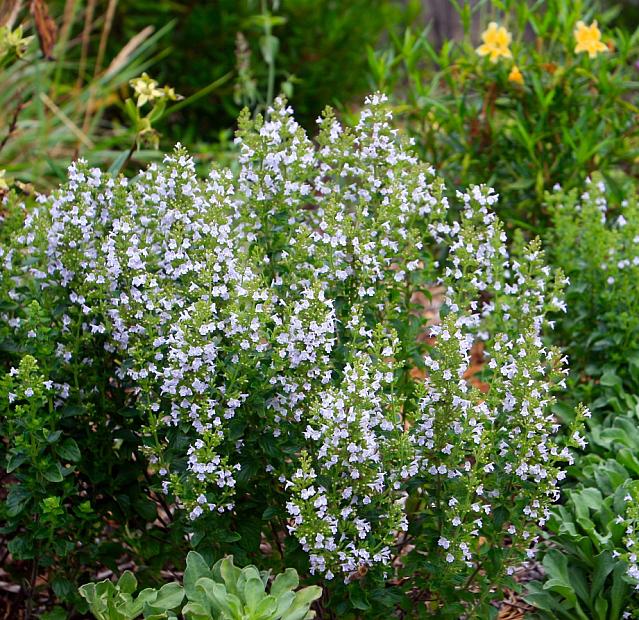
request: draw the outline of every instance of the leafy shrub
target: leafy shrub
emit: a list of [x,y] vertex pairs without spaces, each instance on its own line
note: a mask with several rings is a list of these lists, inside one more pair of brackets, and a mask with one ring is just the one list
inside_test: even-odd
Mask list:
[[[282,98],[265,119],[242,114],[238,133],[239,173],[217,168],[203,182],[196,177],[193,162],[181,148],[131,181],[113,178],[80,162],[69,167],[69,182],[28,212],[22,233],[12,240],[4,268],[14,282],[8,295],[16,304],[2,316],[11,328],[23,324],[23,309],[34,295],[50,313],[53,372],[68,376],[70,398],[82,406],[82,419],[117,437],[123,429],[138,470],[143,452],[160,480],[169,514],[173,501],[182,509],[192,545],[210,554],[232,552],[243,562],[270,550],[269,562],[310,572],[325,583],[330,611],[346,618],[356,609],[381,618],[398,606],[410,611],[416,590],[422,603],[416,613],[443,618],[485,618],[516,565],[533,554],[541,525],[546,524],[571,447],[583,444],[580,428],[584,410],[578,409],[563,441],[556,438],[559,426],[549,410],[566,373],[559,350],[546,347],[541,337],[550,326],[546,314],[561,309],[563,278],[546,267],[539,242],[518,239],[509,253],[502,225],[491,210],[498,198],[489,188],[477,186],[457,194],[462,219],[448,224],[445,188],[432,169],[419,163],[395,128],[382,95],[371,96],[353,130],[340,124],[329,109],[321,121],[317,148],[306,136]],[[447,291],[441,319],[429,324],[422,304],[439,278]],[[76,441],[102,469],[102,458],[126,458],[115,445],[101,452],[84,436]],[[472,378],[471,348],[481,351],[481,375]],[[441,267],[438,259],[444,242],[451,248]]]
[[602,178],[596,175],[581,194],[576,189],[569,192],[561,191],[549,195],[548,202],[552,216],[553,228],[548,234],[554,262],[563,269],[571,283],[567,290],[566,301],[569,311],[560,323],[558,334],[566,346],[574,367],[599,380],[600,385],[612,388],[618,383],[624,385],[631,393],[639,388],[639,318],[636,312],[639,302],[639,294],[636,283],[639,273],[639,211],[635,192],[628,192],[623,202],[609,201],[610,193]]
[[260,571],[253,565],[241,569],[235,566],[232,557],[221,559],[210,568],[202,556],[192,551],[187,555],[183,589],[177,582],[169,583],[156,590],[150,588],[141,591],[134,600],[133,595],[137,587],[137,581],[131,572],[126,570],[115,585],[109,580],[84,585],[79,589],[89,603],[91,611],[98,620],[133,620],[141,615],[148,619],[177,618],[171,611],[179,607],[185,597],[188,601],[181,610],[184,618],[192,620],[309,620],[315,617],[315,611],[308,611],[312,603],[321,596],[321,589],[314,585],[294,592],[300,583],[296,570],[288,569],[271,580],[270,572]]
[[637,595],[637,574],[634,567],[633,547],[635,543],[637,495],[639,480],[639,443],[636,438],[639,398],[626,393],[625,398],[629,406],[625,412],[608,411],[607,417],[592,418],[587,436],[589,443],[588,454],[581,456],[569,471],[572,484],[564,493],[566,500],[564,504],[555,508],[549,521],[549,544],[552,548],[544,557],[545,581],[529,583],[526,600],[539,608],[539,615],[544,618],[628,618],[639,610]]
[[[22,359],[19,367],[4,376],[0,385],[0,395],[3,404],[0,410],[0,427],[3,437],[9,438],[6,454],[6,473],[14,477],[5,500],[0,506],[1,533],[10,539],[7,548],[14,560],[27,561],[34,567],[41,566],[50,567],[57,561],[65,561],[76,546],[78,539],[89,539],[98,533],[95,527],[96,517],[90,502],[79,495],[74,466],[82,457],[74,438],[63,438],[60,422],[61,412],[53,407],[53,382],[38,374],[38,368],[34,358],[28,355]],[[63,593],[67,588],[67,581],[57,578],[52,585]],[[29,585],[31,598],[35,592],[33,578]],[[27,602],[26,609],[31,612],[31,603]],[[31,311],[37,314],[37,306]]]
[[565,490],[566,502],[555,510],[549,522],[551,549],[544,560],[546,582],[532,584],[528,600],[540,608],[542,617],[623,618],[638,608],[633,560],[627,546],[634,537],[639,446],[635,438],[637,421],[637,356],[636,287],[639,233],[636,226],[637,207],[635,193],[630,191],[620,204],[613,200],[601,176],[595,174],[582,191],[557,189],[546,198],[553,225],[547,233],[551,259],[564,270],[570,282],[566,290],[566,312],[559,316],[554,336],[570,357],[572,371],[567,392],[557,412],[565,419],[571,418],[570,403],[579,400],[587,403],[593,412],[586,435],[589,443],[588,453],[569,469],[569,487]]
[[[626,180],[636,178],[637,133],[633,100],[637,71],[635,64],[639,34],[610,29],[606,27],[615,10],[597,14],[595,3],[558,0],[538,4],[508,0],[485,3],[456,3],[464,31],[463,41],[446,41],[438,51],[431,46],[426,35],[417,36],[408,31],[388,49],[369,53],[371,74],[377,87],[397,95],[397,112],[402,114],[424,160],[432,162],[453,185],[486,182],[495,187],[501,197],[500,214],[512,224],[539,227],[547,223],[547,216],[541,208],[545,193],[558,183],[567,188],[579,187],[594,170],[601,171],[615,196],[620,200]],[[482,43],[472,27],[478,21],[484,29]],[[494,31],[487,22],[493,20]]]

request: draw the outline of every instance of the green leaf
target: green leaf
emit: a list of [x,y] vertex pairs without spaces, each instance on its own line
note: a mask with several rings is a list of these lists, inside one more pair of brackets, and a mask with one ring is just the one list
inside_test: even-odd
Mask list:
[[6,500],[7,514],[11,517],[15,517],[21,512],[32,498],[31,491],[25,486],[21,484],[14,484],[9,487],[9,491]]
[[291,568],[287,568],[284,573],[277,574],[271,586],[270,593],[278,599],[283,593],[294,590],[299,586],[299,578],[296,570]]
[[223,559],[220,565],[220,572],[229,593],[236,595],[238,595],[237,582],[241,574],[241,569],[234,567],[232,555]]
[[160,100],[153,106],[152,110],[148,113],[147,117],[150,123],[154,123],[161,118],[165,110],[166,106],[166,100]]
[[613,583],[610,591],[611,605],[610,620],[619,620],[623,611],[625,611],[628,607],[632,596],[629,585],[626,581],[626,568],[622,563],[618,563],[613,572]]
[[157,507],[155,503],[150,499],[146,497],[137,497],[133,503],[134,510],[147,521],[152,522],[157,518]]
[[254,612],[255,620],[268,620],[275,619],[278,615],[278,603],[274,596],[269,595],[261,599]]
[[176,582],[164,584],[159,590],[156,599],[153,603],[153,608],[168,609],[175,609],[181,604],[184,598],[184,590],[180,584]]
[[553,549],[547,553],[543,561],[543,565],[549,577],[543,586],[544,590],[549,590],[562,595],[572,606],[576,606],[577,600],[576,593],[570,581],[568,570],[568,561],[567,557],[558,551]]
[[154,588],[144,588],[138,595],[135,600],[131,600],[128,610],[129,614],[136,616],[143,612],[144,609],[150,609],[150,613],[154,613],[155,605],[158,595],[158,590]]
[[191,601],[182,608],[182,614],[186,620],[211,620],[211,611],[209,606],[203,602],[195,602]]
[[367,597],[366,592],[362,588],[357,585],[352,585],[349,589],[349,598],[354,608],[363,611],[368,611],[371,607]]
[[608,620],[607,612],[609,607],[608,602],[604,597],[597,597],[594,601],[593,607],[596,613],[596,620]]
[[132,594],[136,591],[137,587],[137,579],[131,571],[127,570],[120,576],[118,580],[117,585],[121,591],[128,594]]
[[97,599],[96,584],[92,583],[88,583],[79,587],[78,591],[83,598],[91,605],[95,603]]
[[278,514],[278,509],[274,507],[269,507],[264,510],[264,511],[262,515],[262,520],[268,521],[269,520]]
[[57,606],[39,616],[40,620],[67,620],[69,616],[67,611],[61,607]]
[[193,599],[197,593],[196,584],[199,579],[204,577],[212,579],[213,575],[206,562],[202,556],[195,551],[190,551],[187,556],[186,561],[186,568],[184,573],[183,582],[186,595],[189,600]]
[[55,462],[50,464],[42,473],[45,479],[50,482],[57,483],[63,481],[63,475],[61,467],[59,463]]
[[295,593],[292,591],[287,591],[279,595],[277,599],[277,605],[276,614],[278,617],[283,615],[291,606],[295,598]]
[[126,150],[119,153],[112,163],[108,170],[108,173],[113,176],[117,176],[126,162],[129,158],[130,154],[129,150]]
[[124,107],[126,112],[133,124],[136,124],[139,118],[139,109],[131,98],[127,98],[125,102]]
[[601,591],[608,576],[619,562],[612,557],[612,553],[606,550],[595,557],[595,568],[592,576],[591,589],[591,601],[594,601]]
[[68,438],[60,445],[56,447],[56,452],[61,459],[73,462],[77,462],[81,459],[81,454],[77,444],[75,440],[71,438]]
[[70,596],[74,590],[74,586],[72,582],[65,578],[57,577],[52,580],[51,584],[53,591],[58,598],[62,600],[66,600]]
[[606,371],[602,376],[600,380],[600,384],[607,387],[621,386],[622,382],[621,378],[614,373],[614,371]]
[[263,581],[259,578],[252,577],[246,581],[243,592],[243,597],[250,611],[254,612],[262,599],[265,598],[265,591]]
[[223,612],[231,616],[231,608],[227,600],[228,593],[224,585],[215,582],[211,579],[205,577],[198,580],[196,584],[196,588],[203,593],[209,605],[214,612]]
[[47,442],[51,444],[57,442],[60,437],[62,433],[63,432],[59,430],[51,432],[47,436]]
[[323,590],[318,586],[309,586],[295,593],[295,598],[291,606],[286,613],[282,616],[281,620],[304,620],[312,602],[320,598]]
[[229,530],[224,531],[220,529],[216,533],[217,539],[221,542],[228,543],[232,543],[241,540],[242,536],[237,532]]
[[22,452],[17,452],[11,454],[7,456],[7,461],[6,472],[10,473],[17,469],[21,465],[27,461],[27,454]]

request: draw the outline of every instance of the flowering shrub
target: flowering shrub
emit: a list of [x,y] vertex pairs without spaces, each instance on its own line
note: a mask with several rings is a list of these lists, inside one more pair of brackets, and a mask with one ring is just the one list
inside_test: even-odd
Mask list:
[[[449,224],[446,190],[431,168],[419,163],[396,129],[382,95],[370,96],[354,129],[342,126],[329,110],[322,116],[317,147],[308,139],[281,98],[266,119],[241,115],[237,141],[240,154],[238,175],[217,168],[202,182],[195,176],[193,160],[180,148],[134,180],[115,179],[80,162],[70,167],[68,183],[29,211],[4,267],[15,305],[2,316],[17,331],[23,323],[22,309],[32,296],[44,296],[51,311],[53,350],[58,372],[69,377],[66,389],[52,384],[57,407],[71,399],[93,403],[90,415],[107,427],[113,400],[128,410],[126,427],[154,469],[166,501],[183,509],[194,545],[222,548],[232,542],[239,555],[277,549],[281,561],[307,569],[338,593],[327,603],[339,612],[345,582],[353,606],[373,617],[419,593],[422,611],[440,618],[484,617],[515,565],[533,555],[539,526],[545,524],[572,447],[584,444],[579,431],[584,410],[578,409],[564,445],[556,437],[559,426],[550,411],[554,388],[564,386],[564,359],[543,342],[548,312],[561,310],[563,277],[545,266],[539,242],[516,241],[511,254],[500,222],[492,211],[498,196],[482,185],[456,195],[462,217]],[[439,279],[448,296],[440,319],[428,322],[420,302]],[[382,576],[394,577],[396,596],[374,586]],[[481,374],[471,377],[471,348],[480,353]],[[86,383],[88,368],[104,373],[101,384]],[[437,261],[445,244],[449,256]]]

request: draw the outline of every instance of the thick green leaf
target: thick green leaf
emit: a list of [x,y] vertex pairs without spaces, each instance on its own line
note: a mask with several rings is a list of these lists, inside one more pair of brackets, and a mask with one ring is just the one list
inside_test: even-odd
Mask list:
[[186,566],[183,579],[184,588],[188,599],[192,600],[197,594],[196,583],[200,578],[206,577],[212,579],[213,575],[206,562],[200,554],[194,551],[190,551],[187,556],[186,561]]
[[318,586],[309,586],[297,592],[291,606],[285,614],[283,615],[281,620],[304,620],[312,602],[320,598],[323,590]]
[[295,593],[292,591],[288,591],[281,594],[277,597],[277,608],[276,613],[278,617],[283,615],[291,606],[295,598]]
[[254,612],[254,616],[255,620],[273,620],[277,617],[278,603],[275,597],[269,595],[261,599]]
[[251,612],[255,611],[260,602],[265,596],[264,584],[260,578],[251,577],[246,582],[243,589],[243,598],[248,608]]
[[229,595],[224,585],[217,583],[211,579],[205,577],[198,580],[196,584],[196,589],[202,591],[209,605],[213,612],[218,613],[223,612],[230,616],[232,613],[231,608],[227,599]]
[[153,604],[153,607],[164,609],[174,609],[179,606],[184,598],[184,590],[180,584],[176,582],[168,583],[162,586],[158,592],[157,597]]
[[88,583],[79,587],[79,592],[82,597],[91,605],[97,600],[96,585],[93,583]]
[[299,579],[296,569],[288,568],[284,572],[277,575],[274,580],[271,587],[270,592],[274,597],[280,597],[285,592],[296,589],[299,584]]
[[186,620],[210,620],[211,616],[211,609],[205,602],[193,602],[191,601],[183,607],[182,612]]
[[241,574],[241,569],[234,566],[232,557],[225,557],[220,564],[220,572],[229,593],[231,593],[237,596],[238,595],[237,582]]
[[117,585],[122,592],[129,594],[133,594],[137,588],[137,579],[131,571],[127,570],[120,576],[118,580]]

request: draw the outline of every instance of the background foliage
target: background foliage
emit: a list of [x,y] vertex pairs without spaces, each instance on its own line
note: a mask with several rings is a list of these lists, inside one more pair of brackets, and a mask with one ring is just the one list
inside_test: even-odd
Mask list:
[[[545,618],[626,618],[639,612],[633,581],[639,574],[632,551],[639,529],[639,446],[636,441],[639,387],[636,205],[639,31],[636,2],[476,0],[424,4],[416,1],[256,0],[229,1],[61,0],[23,2],[8,0],[0,8],[0,257],[6,268],[25,252],[14,245],[36,207],[36,191],[50,192],[66,179],[66,167],[76,157],[135,179],[178,140],[194,151],[197,176],[224,165],[235,175],[243,168],[233,134],[238,113],[245,105],[244,129],[284,91],[312,140],[317,138],[316,119],[328,103],[347,124],[356,124],[365,91],[379,89],[389,94],[401,133],[413,138],[420,158],[435,166],[449,188],[463,189],[480,182],[494,186],[501,199],[495,204],[517,256],[526,241],[540,235],[550,267],[569,276],[564,306],[543,338],[568,356],[570,371],[552,414],[568,442],[578,402],[588,406],[587,447],[568,470],[560,501],[553,509],[537,544],[545,576],[526,585],[502,578],[491,581],[510,545],[484,545],[486,579],[477,586],[481,614],[497,615],[496,601],[513,587]],[[115,385],[111,371],[120,360],[99,335],[87,340],[63,318],[74,302],[33,280],[14,289],[9,277],[0,281],[0,415],[1,441],[0,552],[3,578],[19,586],[19,592],[0,599],[9,612],[54,619],[87,613],[90,603],[76,588],[106,570],[119,576],[129,564],[145,593],[138,596],[129,573],[91,593],[94,612],[107,600],[128,613],[148,597],[148,614],[174,614],[187,552],[195,546],[205,557],[193,561],[204,574],[224,554],[233,554],[247,577],[266,580],[258,571],[295,566],[304,585],[310,578],[306,556],[292,537],[280,538],[288,517],[278,506],[281,490],[269,487],[263,501],[246,492],[238,514],[194,528],[165,497],[154,469],[148,467],[149,443],[142,439],[134,385]],[[413,553],[389,580],[370,570],[348,586],[331,583],[313,607],[326,617],[386,617],[393,608],[400,618],[415,613],[417,596],[402,580],[434,571],[432,561]],[[423,362],[435,341],[423,334],[422,313],[438,273],[422,266],[419,296],[390,295],[404,310],[391,323],[401,343],[395,389],[405,390],[414,405],[414,380],[430,372]],[[432,546],[442,532],[432,530],[428,503],[413,494],[405,506],[411,522],[399,550],[411,549],[415,539]],[[262,453],[287,459],[299,454],[299,445],[254,440],[239,483],[244,493],[258,477]],[[442,577],[430,611],[457,617],[466,603],[459,594],[469,575],[454,584]],[[261,213],[276,254],[286,246],[291,207],[285,202]],[[491,20],[511,33],[508,51],[494,63],[476,52]],[[575,52],[576,23],[597,20],[606,49],[593,57]],[[482,390],[492,381],[480,349],[472,349],[471,384]],[[142,105],[139,77],[144,71],[163,94]],[[465,209],[451,190],[447,220],[451,226]],[[429,259],[443,261],[456,243],[448,236]],[[499,303],[499,292],[474,293],[479,301]],[[75,361],[71,365],[54,343],[65,342]],[[485,220],[474,229],[475,242],[490,228]],[[184,454],[185,442],[174,438],[174,455]],[[343,364],[349,358],[346,346],[339,351]],[[55,395],[69,390],[64,406]],[[436,292],[431,313],[439,309]]]

